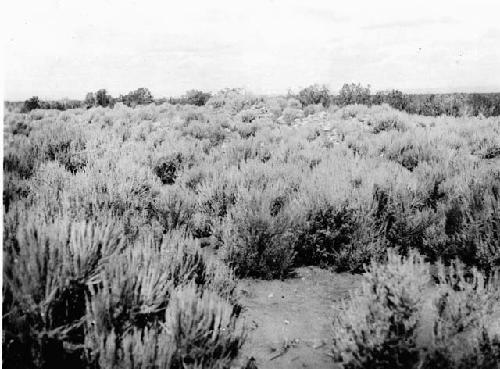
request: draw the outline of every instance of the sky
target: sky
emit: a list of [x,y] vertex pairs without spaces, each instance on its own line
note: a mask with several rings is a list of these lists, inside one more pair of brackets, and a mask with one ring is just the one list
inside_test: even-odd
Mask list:
[[9,100],[23,100],[35,95],[43,99],[74,98],[83,99],[87,92],[105,88],[114,96],[142,87],[148,87],[155,97],[177,96],[192,88],[213,92],[226,87],[241,87],[256,93],[286,93],[288,89],[297,90],[315,83],[326,84],[334,93],[346,82],[370,84],[373,91],[395,88],[408,92],[500,92],[500,29],[498,0],[450,1],[443,0],[399,1],[320,0],[182,1],[121,1],[17,0],[8,5],[3,2],[4,52],[4,99]]

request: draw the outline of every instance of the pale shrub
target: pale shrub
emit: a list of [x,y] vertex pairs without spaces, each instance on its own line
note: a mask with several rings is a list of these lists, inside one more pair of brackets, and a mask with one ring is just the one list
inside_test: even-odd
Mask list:
[[438,366],[448,368],[494,368],[500,355],[500,327],[488,328],[487,324],[497,319],[500,313],[500,283],[497,275],[492,274],[488,280],[477,270],[472,270],[472,278],[468,276],[461,264],[455,264],[445,270],[443,264],[438,264],[438,282],[436,286],[432,285],[431,266],[417,253],[412,251],[406,259],[389,250],[387,263],[381,264],[372,263],[368,268],[361,288],[354,292],[339,310],[335,319],[333,351],[336,361],[344,368],[434,368]]

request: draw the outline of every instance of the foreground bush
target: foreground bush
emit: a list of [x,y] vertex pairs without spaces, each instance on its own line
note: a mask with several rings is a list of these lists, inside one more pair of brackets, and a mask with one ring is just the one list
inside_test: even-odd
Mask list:
[[195,287],[188,286],[175,292],[165,313],[165,324],[150,328],[140,329],[134,328],[120,335],[113,330],[105,333],[90,329],[89,339],[98,355],[95,359],[101,368],[182,368],[189,367],[220,368],[227,367],[231,361],[236,355],[242,343],[242,330],[236,326],[236,318],[233,311],[233,307],[226,301],[211,292],[199,293]]
[[[29,217],[18,227],[16,240],[6,244],[4,264],[4,336],[3,347],[5,367],[50,368],[61,364],[84,368],[89,366],[131,368],[151,365],[156,360],[165,368],[181,368],[183,364],[191,361],[207,367],[219,367],[236,355],[244,337],[243,331],[236,325],[240,309],[235,300],[233,275],[219,263],[204,255],[194,241],[186,238],[179,232],[169,233],[160,244],[149,236],[132,244],[123,241],[121,225],[111,221],[103,224],[74,222],[67,218],[48,220],[41,217]],[[159,356],[148,356],[153,354],[144,348],[155,351],[152,339],[157,339]]]
[[412,252],[406,259],[389,250],[387,264],[372,263],[367,272],[362,287],[354,293],[335,319],[333,352],[337,361],[345,368],[426,368],[444,367],[449,368],[496,368],[500,354],[500,326],[490,326],[500,315],[500,281],[497,275],[492,275],[487,280],[481,273],[474,269],[467,273],[459,263],[446,268],[438,263],[439,274],[437,285],[433,286],[430,266],[419,254]]

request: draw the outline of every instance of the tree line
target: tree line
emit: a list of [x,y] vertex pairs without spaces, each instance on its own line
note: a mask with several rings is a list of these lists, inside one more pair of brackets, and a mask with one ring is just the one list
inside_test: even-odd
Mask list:
[[417,114],[427,116],[438,116],[443,115],[456,116],[500,116],[500,93],[470,93],[426,94],[405,94],[401,91],[394,89],[386,91],[379,91],[372,95],[369,85],[365,86],[353,83],[342,85],[338,95],[331,95],[326,86],[314,85],[301,90],[295,97],[305,106],[321,104],[326,107],[333,105],[343,106],[352,104],[377,105],[385,103],[396,109],[412,114]]
[[[370,85],[364,86],[359,83],[345,83],[336,95],[332,94],[330,90],[324,85],[312,85],[302,89],[296,94],[289,92],[287,97],[293,97],[299,100],[303,107],[320,104],[326,107],[334,105],[341,106],[355,104],[374,105],[386,103],[396,109],[419,115],[432,116],[448,115],[453,116],[500,116],[500,93],[471,93],[429,94],[406,94],[396,89],[381,91],[372,94]],[[123,95],[114,98],[104,89],[87,93],[83,101],[66,99],[55,101],[42,101],[35,96],[25,101],[21,108],[21,112],[28,112],[35,109],[53,109],[64,110],[77,108],[106,107],[114,107],[115,104],[120,103],[132,107],[154,103],[159,104],[166,102],[177,105],[192,105],[203,106],[212,97],[211,93],[198,90],[191,90],[181,97],[175,97],[155,99],[148,88],[142,87]]]

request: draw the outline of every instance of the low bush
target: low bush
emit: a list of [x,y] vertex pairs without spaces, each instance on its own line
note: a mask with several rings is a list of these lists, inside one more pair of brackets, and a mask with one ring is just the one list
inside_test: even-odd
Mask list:
[[333,351],[336,361],[344,368],[432,368],[439,367],[458,368],[464,367],[494,368],[500,355],[500,326],[490,330],[486,325],[500,313],[500,285],[498,277],[493,276],[487,281],[478,270],[472,270],[472,279],[468,277],[461,264],[454,264],[446,270],[442,263],[437,265],[439,269],[437,286],[432,286],[431,266],[417,253],[411,252],[406,259],[389,250],[387,262],[382,264],[373,263],[368,267],[362,287],[348,299],[335,317]]
[[294,257],[294,235],[290,228],[291,222],[287,215],[282,213],[272,215],[273,201],[267,194],[256,193],[254,189],[248,192],[239,193],[236,206],[230,210],[222,226],[222,251],[224,260],[235,269],[237,275],[243,277],[258,277],[268,279],[286,277],[293,265]]
[[284,109],[280,118],[284,121],[283,122],[289,125],[295,122],[295,120],[300,119],[304,117],[304,113],[301,109],[288,107]]
[[154,167],[154,171],[163,184],[170,184],[168,185],[174,184],[183,163],[183,157],[181,153],[177,152],[178,153],[172,153],[168,155],[162,157],[158,159]]
[[344,207],[336,207],[331,205],[327,205],[322,208],[315,209],[307,214],[305,221],[298,236],[295,248],[296,254],[295,262],[299,265],[309,265],[336,266],[338,270],[356,270],[365,263],[369,261],[372,255],[365,253],[366,258],[357,261],[359,267],[354,267],[354,257],[347,255],[351,247],[361,251],[363,248],[361,244],[358,244],[356,237],[362,225],[355,210]]
[[408,124],[403,117],[401,113],[387,111],[389,112],[381,112],[370,116],[367,122],[368,125],[372,128],[372,132],[376,134],[382,132],[382,131],[395,130],[402,132],[406,131],[408,128]]
[[[159,244],[150,237],[132,245],[124,243],[121,229],[114,224],[76,223],[66,218],[47,221],[42,218],[29,217],[18,230],[17,240],[6,249],[4,271],[4,308],[8,313],[3,317],[4,331],[4,364],[6,368],[17,367],[50,368],[57,363],[82,367],[137,367],[139,362],[149,365],[153,355],[166,368],[178,368],[191,361],[212,367],[228,362],[236,355],[244,337],[241,327],[236,325],[240,309],[234,294],[235,286],[232,275],[224,266],[204,255],[195,243],[178,232],[170,233]],[[151,337],[149,350],[130,350],[143,342],[144,337]],[[172,356],[156,355],[155,352],[166,353],[161,345],[167,343]],[[153,346],[153,332],[159,346]]]
[[140,368],[152,366],[156,368],[183,368],[187,366],[210,368],[227,367],[236,355],[243,342],[244,334],[240,327],[236,326],[236,318],[233,307],[225,300],[210,292],[200,293],[193,286],[188,286],[173,292],[169,306],[165,313],[165,324],[150,328],[139,329],[134,328],[119,336],[112,330],[106,333],[95,330],[90,334],[94,349],[90,361],[97,362],[100,368]]

